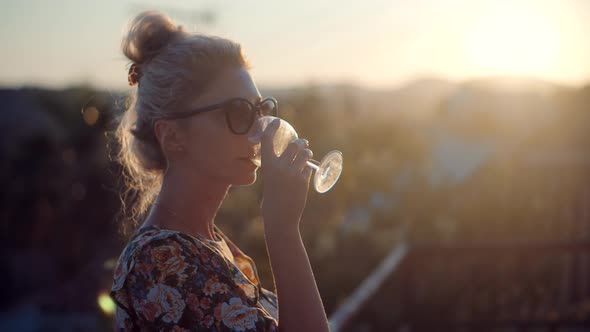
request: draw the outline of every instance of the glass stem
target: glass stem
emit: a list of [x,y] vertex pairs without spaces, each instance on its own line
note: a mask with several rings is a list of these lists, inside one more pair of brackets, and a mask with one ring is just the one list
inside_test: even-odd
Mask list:
[[317,171],[319,168],[320,162],[317,161],[313,159],[312,159],[308,161],[307,160],[307,165],[311,167],[312,168]]

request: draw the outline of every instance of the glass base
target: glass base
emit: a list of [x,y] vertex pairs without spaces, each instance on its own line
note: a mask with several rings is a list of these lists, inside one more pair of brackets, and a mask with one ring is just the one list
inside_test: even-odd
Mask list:
[[318,168],[315,173],[313,182],[315,190],[319,193],[324,193],[331,189],[335,185],[339,178],[342,172],[343,166],[343,161],[342,152],[335,150],[328,153],[321,161]]

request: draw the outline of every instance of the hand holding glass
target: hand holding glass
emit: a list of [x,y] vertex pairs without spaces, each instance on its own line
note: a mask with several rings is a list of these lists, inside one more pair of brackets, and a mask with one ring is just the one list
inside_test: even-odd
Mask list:
[[[325,193],[333,187],[342,173],[343,163],[342,152],[335,150],[329,152],[320,162],[312,159],[307,162],[307,166],[313,168],[315,172],[313,183],[315,190],[320,193]],[[273,138],[273,150],[278,157],[283,153],[289,143],[299,138],[297,133],[293,127],[285,120],[272,116],[262,116],[257,119],[254,125],[255,127],[248,139],[253,142],[260,142],[263,134],[269,124],[276,119],[280,120],[280,125]]]

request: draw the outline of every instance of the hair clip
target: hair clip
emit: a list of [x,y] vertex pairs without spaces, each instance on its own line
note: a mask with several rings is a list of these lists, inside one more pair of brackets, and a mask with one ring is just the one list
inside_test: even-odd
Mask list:
[[139,84],[139,80],[141,76],[141,72],[138,64],[134,63],[130,66],[128,74],[128,82],[130,86],[135,86],[133,85]]

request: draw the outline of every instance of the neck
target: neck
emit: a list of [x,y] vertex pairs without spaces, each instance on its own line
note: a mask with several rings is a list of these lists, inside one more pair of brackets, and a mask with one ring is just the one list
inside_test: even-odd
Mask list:
[[169,169],[164,176],[161,190],[156,199],[145,224],[152,224],[181,231],[191,235],[203,236],[211,240],[216,240],[213,230],[215,217],[231,185],[214,181],[209,178],[192,174],[187,174]]

